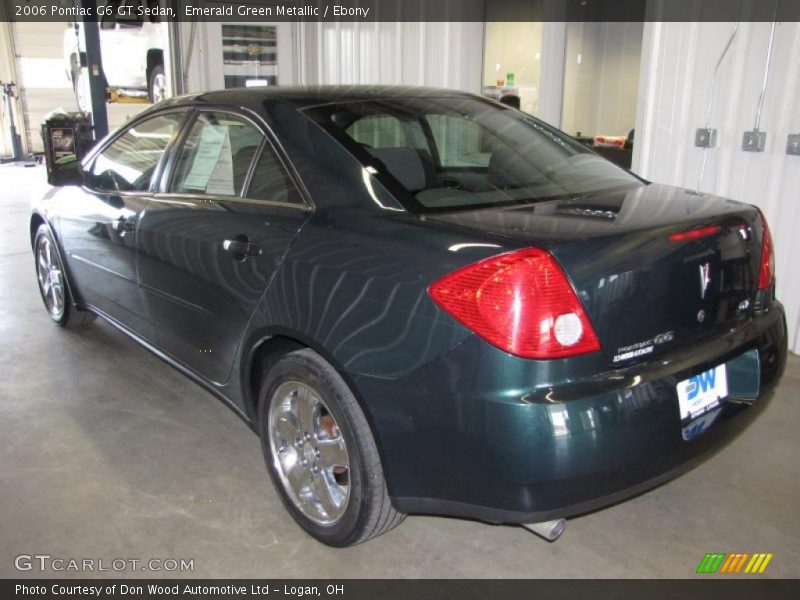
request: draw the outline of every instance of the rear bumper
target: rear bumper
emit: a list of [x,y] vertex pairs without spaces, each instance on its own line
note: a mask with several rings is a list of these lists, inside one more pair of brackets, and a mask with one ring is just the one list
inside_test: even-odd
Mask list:
[[[686,472],[718,450],[745,428],[771,400],[771,388],[781,376],[786,361],[786,330],[782,306],[777,304],[767,313],[716,339],[648,363],[611,371],[599,356],[590,356],[547,363],[515,359],[480,342],[460,344],[451,354],[404,378],[400,386],[369,379],[358,380],[380,440],[392,496],[398,509],[403,512],[445,514],[497,522],[535,522],[587,512],[644,492]],[[738,382],[730,382],[729,399],[721,405],[708,429],[686,441],[678,409],[676,383],[722,362],[738,364]]]

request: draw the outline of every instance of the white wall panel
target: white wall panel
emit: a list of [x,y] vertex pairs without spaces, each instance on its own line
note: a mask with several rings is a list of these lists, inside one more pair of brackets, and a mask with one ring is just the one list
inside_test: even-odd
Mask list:
[[440,86],[480,92],[483,44],[483,23],[406,23],[383,22],[367,23],[327,22],[298,24],[296,32],[297,79],[300,84],[391,84]]
[[786,306],[790,348],[800,354],[800,270],[793,259],[800,243],[800,157],[786,155],[787,134],[800,132],[800,23],[781,23],[776,27],[771,67],[762,113],[760,130],[767,132],[767,148],[762,154],[741,151],[742,132],[753,129],[762,82],[770,29],[770,23],[741,23],[736,37],[719,70],[710,125],[718,130],[718,145],[708,151],[694,146],[694,129],[705,126],[711,82],[714,68],[734,27],[734,23],[646,23],[645,27],[639,95],[634,163],[634,170],[650,180],[694,189],[698,186],[705,156],[706,164],[701,191],[718,194],[757,205],[763,210],[770,224],[776,248],[778,295]]

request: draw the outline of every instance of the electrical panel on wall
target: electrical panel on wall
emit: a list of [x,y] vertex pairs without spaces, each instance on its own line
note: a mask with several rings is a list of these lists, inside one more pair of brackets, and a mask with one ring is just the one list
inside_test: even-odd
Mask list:
[[711,148],[716,146],[717,138],[717,129],[701,128],[696,129],[695,142],[695,146],[703,148]]
[[744,132],[742,143],[742,150],[750,152],[762,152],[765,150],[767,133],[756,130]]
[[790,155],[800,155],[800,134],[788,134],[786,153]]

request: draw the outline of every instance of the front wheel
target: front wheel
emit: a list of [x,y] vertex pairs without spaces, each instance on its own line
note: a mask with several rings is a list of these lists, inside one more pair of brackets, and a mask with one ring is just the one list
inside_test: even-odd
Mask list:
[[318,540],[328,545],[341,547],[354,545],[385,533],[402,522],[405,516],[395,510],[389,497],[377,448],[365,416],[349,388],[333,367],[314,351],[303,349],[286,355],[265,374],[259,400],[259,421],[263,451],[272,480],[286,507],[301,527]]
[[37,231],[34,243],[37,279],[41,296],[51,318],[55,323],[63,327],[77,328],[90,324],[94,319],[94,315],[88,312],[79,310],[72,304],[66,280],[66,275],[52,235],[46,225],[41,225]]

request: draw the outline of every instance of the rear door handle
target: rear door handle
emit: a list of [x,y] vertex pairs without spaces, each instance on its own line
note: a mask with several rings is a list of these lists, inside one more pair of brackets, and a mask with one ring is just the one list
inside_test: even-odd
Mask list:
[[233,239],[227,239],[223,241],[223,249],[232,255],[235,260],[243,261],[250,257],[257,257],[262,254],[262,250],[260,246],[254,243],[250,242],[248,236],[240,235]]

